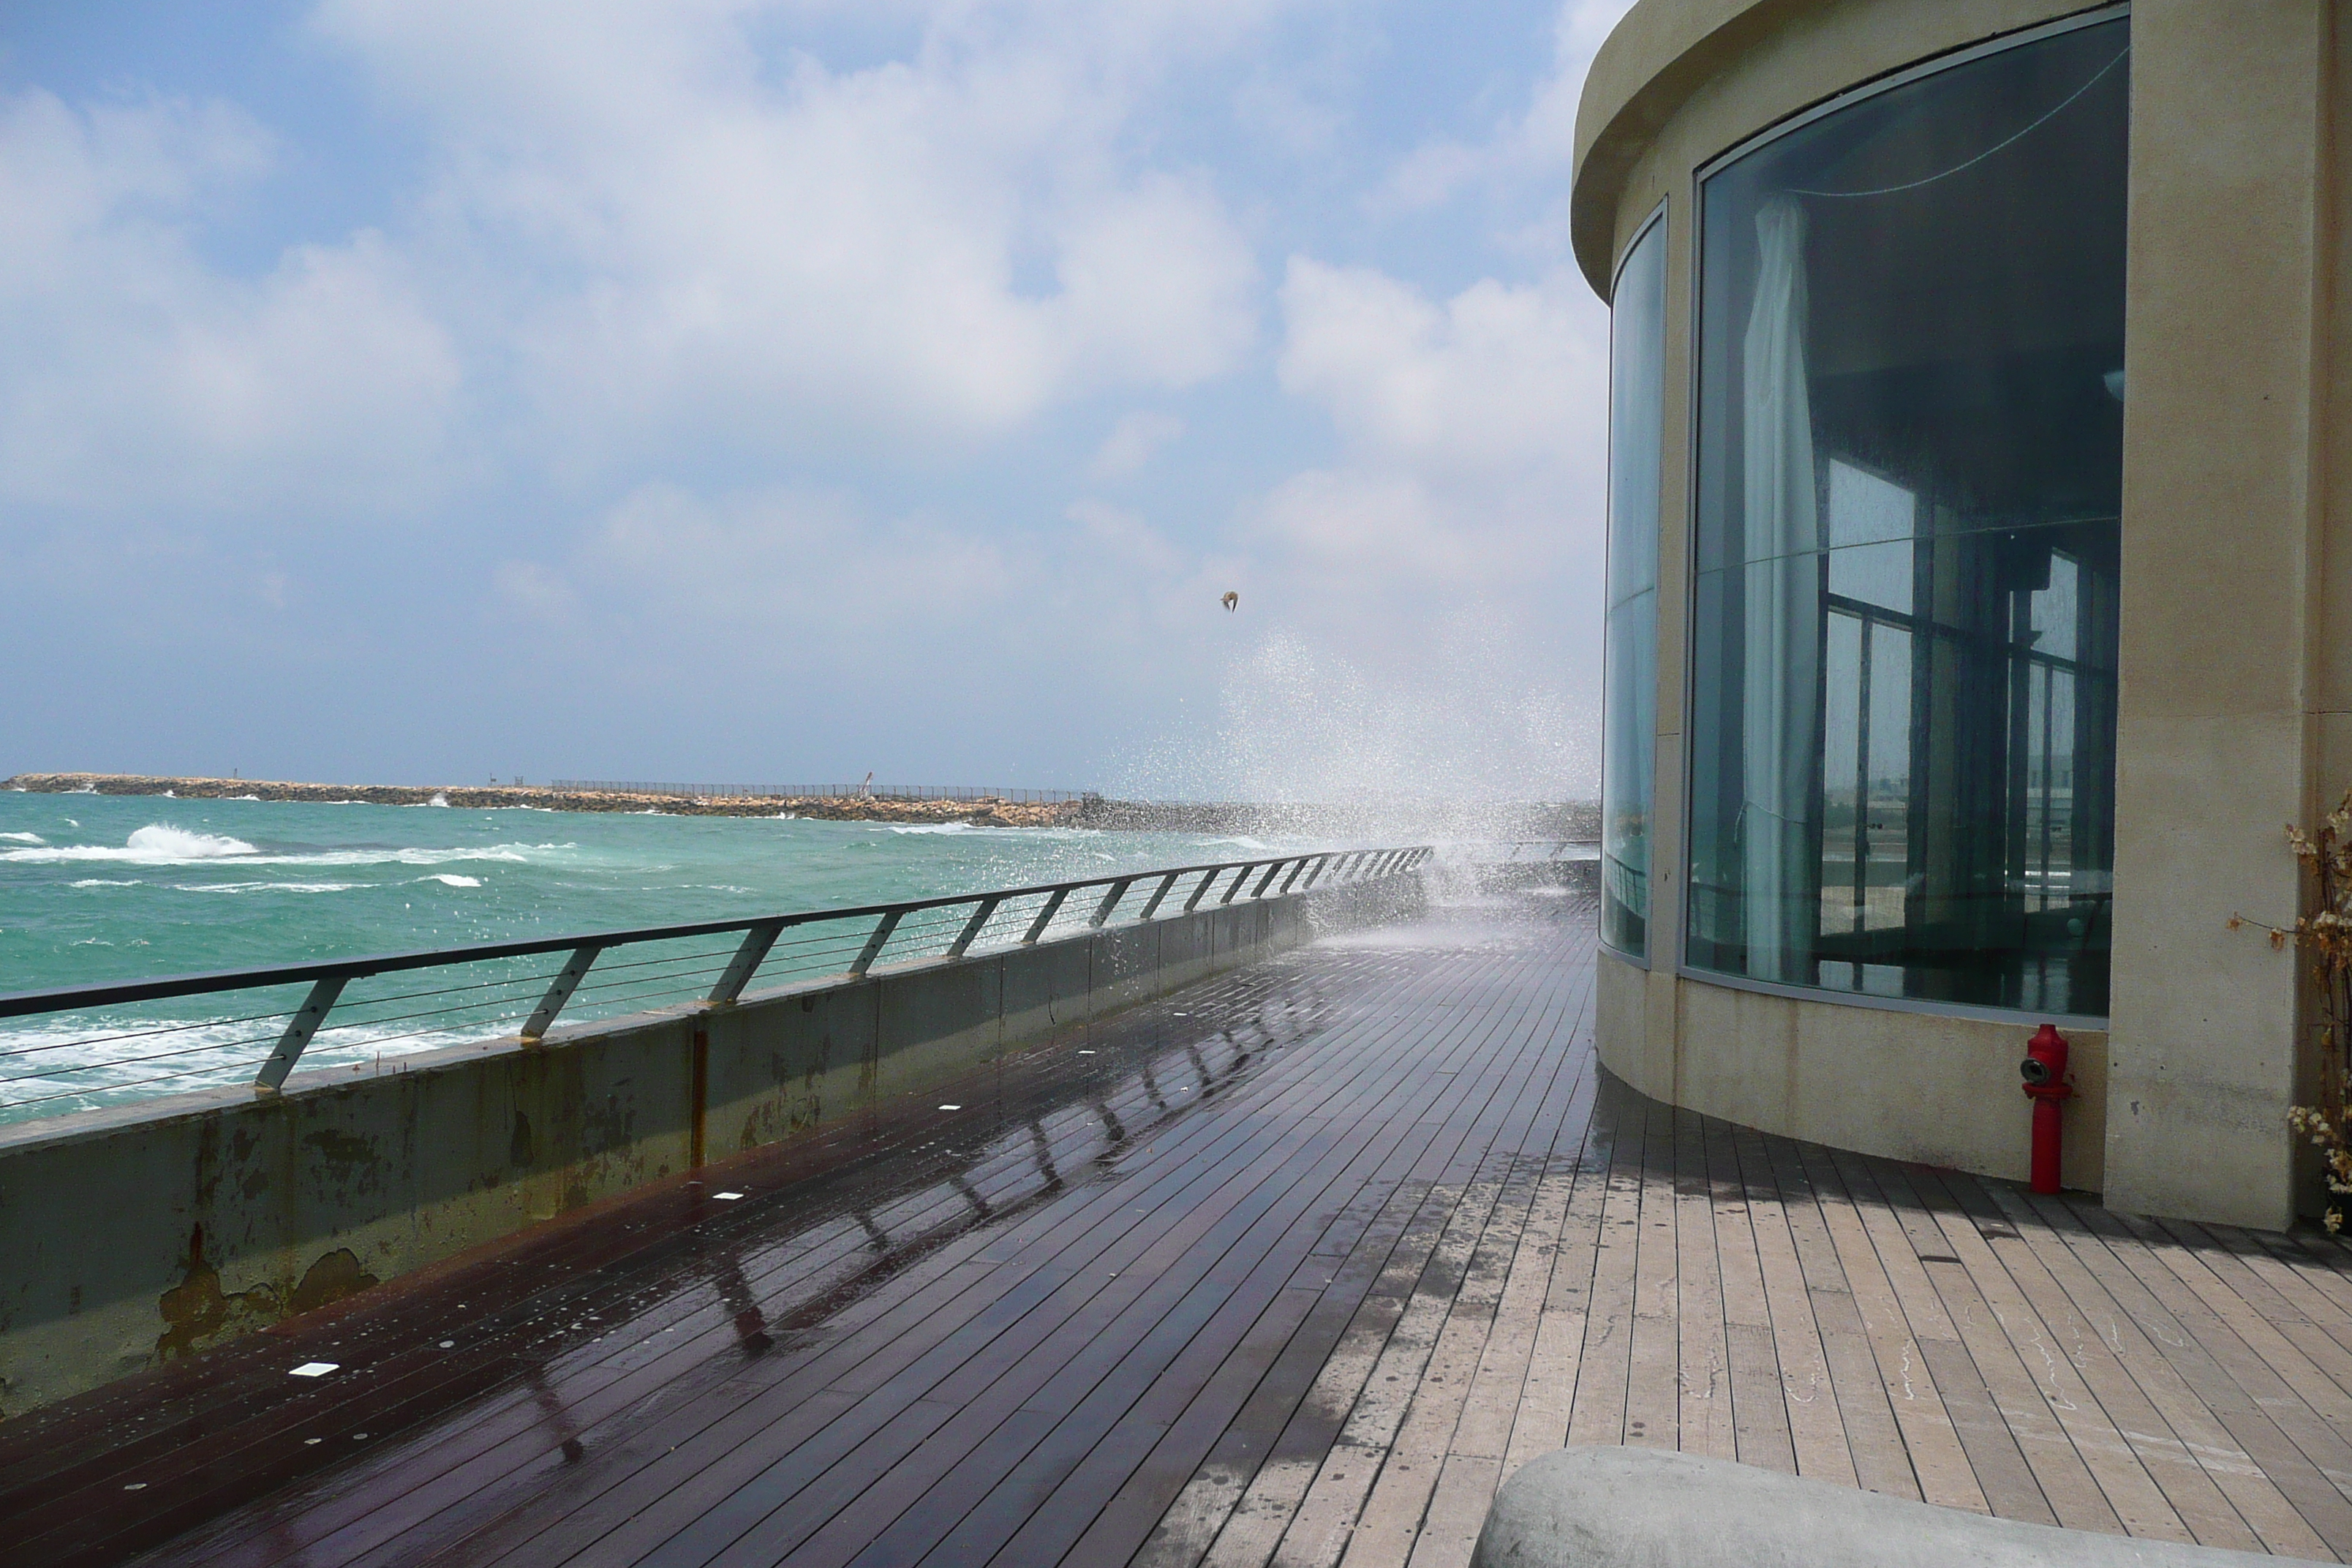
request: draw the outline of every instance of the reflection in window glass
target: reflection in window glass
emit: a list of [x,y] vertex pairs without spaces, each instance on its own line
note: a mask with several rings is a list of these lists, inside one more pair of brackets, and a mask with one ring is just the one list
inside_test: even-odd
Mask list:
[[1650,900],[1650,818],[1653,807],[1656,673],[1655,647],[1664,363],[1664,224],[1654,222],[1626,255],[1612,298],[1607,602],[1604,625],[1601,939],[1612,948],[1637,958],[1647,956]]
[[1795,986],[2092,1016],[2106,1012],[2112,849],[2128,24],[2116,19],[2044,36],[1857,100],[1732,161],[1703,185],[1687,961],[1693,967]]

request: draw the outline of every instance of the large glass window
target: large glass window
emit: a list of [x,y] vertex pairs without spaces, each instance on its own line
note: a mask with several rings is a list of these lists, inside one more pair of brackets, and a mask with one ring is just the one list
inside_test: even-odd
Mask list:
[[2107,1008],[2121,445],[2128,30],[2119,18],[2047,34],[1858,99],[1732,160],[1703,184],[1687,963],[1770,983],[1929,1001],[2104,1016]]
[[1665,270],[1664,222],[1654,221],[1628,250],[1612,297],[1610,445],[1604,663],[1601,940],[1614,949],[1639,959],[1647,957],[1650,900],[1650,837],[1655,738],[1657,551],[1660,525]]

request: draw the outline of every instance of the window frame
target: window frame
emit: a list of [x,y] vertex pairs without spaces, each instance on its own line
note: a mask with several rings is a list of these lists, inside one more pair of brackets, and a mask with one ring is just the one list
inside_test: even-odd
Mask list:
[[[1681,431],[1685,489],[1682,525],[1681,774],[1678,866],[1682,885],[1674,928],[1671,971],[1679,980],[1832,1006],[1853,1007],[2019,1026],[2040,1019],[2098,1033],[2109,1029],[2109,1016],[2069,1014],[1881,995],[1759,980],[1694,966],[1689,963],[1691,864],[1696,772],[1698,678],[1694,652],[1700,572],[1696,563],[1701,476],[1696,419],[1700,405],[1704,289],[1697,284],[1706,246],[1705,185],[1717,173],[1786,136],[1883,93],[1982,58],[2090,26],[2130,17],[2130,0],[2116,0],[1926,57],[1841,89],[1747,135],[1692,167],[1685,198],[1693,215],[1685,227],[1689,245],[1685,366],[1685,418]],[[1658,942],[1653,912],[1651,943],[1654,959]],[[1653,864],[1653,910],[1656,910],[1656,866]]]
[[[1649,911],[1645,918],[1645,951],[1636,955],[1608,942],[1605,934],[1608,827],[1605,810],[1608,772],[1609,713],[1610,564],[1615,547],[1613,485],[1604,481],[1601,642],[1602,646],[1601,753],[1602,810],[1598,872],[1601,881],[1595,910],[1597,945],[1614,958],[1648,972],[1657,966],[1660,938],[1656,771],[1657,707],[1654,694],[1648,740],[1653,757],[1644,821],[1650,853],[1644,876],[1648,883]],[[1668,460],[1665,395],[1671,367],[1666,364],[1674,258],[1671,248],[1664,251],[1665,283],[1660,302],[1660,439],[1657,456],[1660,503],[1654,523],[1653,556],[1662,563],[1666,524],[1664,483]],[[1612,321],[1609,380],[1613,413],[1615,362],[1614,311],[1625,269],[1641,246],[1655,233],[1663,247],[1672,247],[1673,230],[1667,226],[1672,197],[1663,195],[1636,227],[1616,258],[1611,276],[1609,300]],[[1664,596],[1664,573],[1654,567],[1650,679],[1656,685],[1662,653],[1662,619],[1654,611]],[[1672,964],[1680,962],[1679,919]],[[1613,429],[1605,443],[1613,450]],[[1605,470],[1613,480],[1613,467]]]

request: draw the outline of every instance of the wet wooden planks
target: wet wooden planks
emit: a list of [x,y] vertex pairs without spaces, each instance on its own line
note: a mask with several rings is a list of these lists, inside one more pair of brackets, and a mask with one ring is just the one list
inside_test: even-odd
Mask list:
[[[2009,1517],[2322,1558],[2352,1552],[2352,1259],[2336,1242],[2144,1220],[1954,1174],[1797,1144],[1642,1100],[1598,1072],[1591,1052],[1591,910],[1575,900],[1531,899],[1326,943],[1063,1039],[954,1094],[961,1113],[904,1112],[725,1173],[741,1205],[675,1192],[538,1236],[255,1350],[226,1352],[0,1434],[0,1550],[11,1561],[113,1562],[177,1529],[152,1560],[255,1563],[1465,1563],[1494,1489],[1528,1458],[1566,1442],[1671,1446]],[[282,1364],[321,1342],[362,1375],[289,1396]]]

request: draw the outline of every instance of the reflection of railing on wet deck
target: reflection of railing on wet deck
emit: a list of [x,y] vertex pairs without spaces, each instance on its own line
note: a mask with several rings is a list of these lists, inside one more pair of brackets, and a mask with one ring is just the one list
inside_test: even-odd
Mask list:
[[[755,979],[776,984],[835,975],[856,980],[878,966],[952,959],[1171,913],[1377,880],[1419,868],[1433,851],[1416,846],[1295,853],[855,908],[499,942],[250,970],[100,984],[0,996],[0,1018],[57,1020],[54,1026],[0,1037],[0,1120],[19,1120],[236,1080],[264,1047],[270,1047],[253,1080],[257,1092],[275,1092],[308,1051],[310,1066],[360,1065],[373,1056],[518,1035],[527,1047],[543,1040],[559,1017],[604,1018],[695,998],[713,1006],[734,1003]],[[153,1010],[188,998],[240,996],[229,1017],[161,1017]],[[420,985],[405,978],[370,988],[366,981],[466,967],[467,979]],[[530,960],[561,953],[564,961],[552,976]]]

